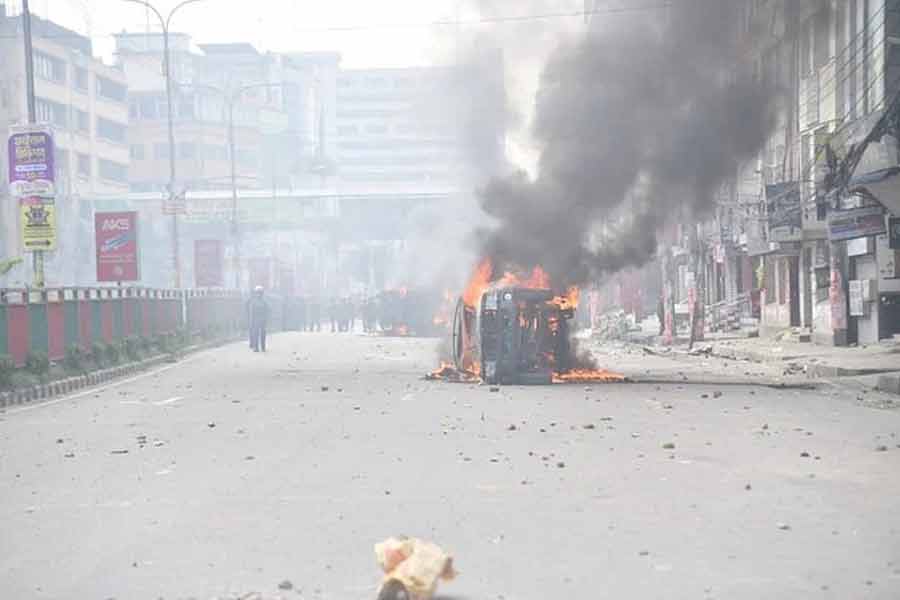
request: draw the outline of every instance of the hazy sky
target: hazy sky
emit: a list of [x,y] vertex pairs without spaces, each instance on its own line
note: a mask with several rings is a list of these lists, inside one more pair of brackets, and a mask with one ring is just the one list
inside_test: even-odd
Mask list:
[[[353,67],[424,65],[447,61],[451,56],[456,28],[452,26],[418,26],[443,20],[453,20],[457,14],[464,18],[477,17],[476,13],[462,0],[203,0],[184,7],[172,19],[172,29],[190,33],[196,43],[243,41],[251,42],[260,50],[284,51],[301,50],[339,50],[344,57],[343,65]],[[82,33],[90,33],[100,54],[110,56],[112,45],[111,34],[124,30],[143,31],[148,27],[144,8],[122,0],[31,0],[32,11]],[[152,4],[165,14],[178,0],[152,0]],[[516,2],[509,2],[510,15],[529,10]],[[17,13],[22,0],[6,0]],[[157,19],[151,15],[150,28],[158,31]],[[580,0],[566,0],[559,5],[579,4]],[[326,29],[362,26],[348,31]],[[414,25],[390,28],[386,25]]]

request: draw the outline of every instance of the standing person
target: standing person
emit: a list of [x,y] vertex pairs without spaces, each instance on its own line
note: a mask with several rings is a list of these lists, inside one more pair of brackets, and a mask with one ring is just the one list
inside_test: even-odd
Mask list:
[[297,331],[306,331],[307,325],[307,305],[308,307],[307,299],[303,296],[298,296],[294,307],[296,316],[295,321]]
[[319,298],[315,297],[311,297],[309,303],[309,314],[308,331],[313,332],[321,332],[321,306]]
[[339,314],[339,304],[337,298],[333,297],[329,300],[328,311],[328,317],[330,321],[331,331],[333,333],[337,332],[338,328]]
[[269,306],[267,301],[264,296],[264,291],[262,286],[256,286],[252,295],[248,302],[248,316],[250,340],[250,346],[254,352],[266,352],[266,326],[269,314]]

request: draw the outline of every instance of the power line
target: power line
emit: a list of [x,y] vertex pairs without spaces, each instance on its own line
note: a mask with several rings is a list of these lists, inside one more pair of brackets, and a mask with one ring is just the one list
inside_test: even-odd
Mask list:
[[429,22],[336,26],[320,28],[302,28],[294,30],[303,33],[344,32],[384,29],[395,29],[472,26],[491,24],[500,24],[529,22],[565,18],[582,18],[595,15],[608,15],[650,11],[671,8],[671,2],[665,2],[661,4],[635,7],[626,7],[573,11],[512,16],[485,17],[474,19],[448,19]]
[[[673,5],[668,0],[660,4],[632,7],[626,7],[547,13],[490,17],[485,17],[474,19],[445,19],[428,22],[406,23],[362,24],[339,26],[332,26],[317,28],[298,28],[293,31],[300,33],[327,33],[401,29],[417,29],[439,27],[450,27],[475,26],[491,24],[509,24],[571,18],[582,18],[594,15],[611,15],[652,11],[669,8]],[[69,34],[61,33],[35,36],[43,39],[66,38],[86,38],[83,34],[74,32]],[[113,38],[115,34],[92,35],[91,38]],[[0,39],[15,39],[20,35],[0,35]]]

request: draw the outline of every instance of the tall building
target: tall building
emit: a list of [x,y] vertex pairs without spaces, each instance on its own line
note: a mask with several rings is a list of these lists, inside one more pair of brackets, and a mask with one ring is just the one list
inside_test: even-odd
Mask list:
[[[184,190],[226,190],[231,188],[231,162],[229,142],[229,124],[233,118],[235,148],[236,188],[257,189],[285,183],[294,165],[282,158],[285,150],[294,146],[289,127],[285,90],[296,86],[294,71],[280,56],[260,53],[248,43],[208,44],[193,48],[189,35],[171,32],[170,39],[174,128],[176,147],[178,193]],[[127,77],[131,88],[129,111],[132,122],[129,137],[133,168],[130,179],[131,190],[137,192],[164,192],[169,182],[169,145],[167,129],[167,99],[161,67],[163,42],[160,33],[121,33],[116,35],[117,60]]]
[[[33,54],[36,120],[51,125],[54,134],[57,189],[56,205],[60,244],[66,251],[47,254],[47,284],[86,284],[92,281],[91,208],[80,203],[79,198],[84,195],[127,192],[128,188],[129,159],[128,140],[128,86],[123,72],[93,57],[91,39],[46,20],[32,15]],[[4,58],[0,66],[0,121],[5,127],[27,122],[26,79],[21,15],[8,15],[4,6],[0,3],[0,52]],[[22,256],[17,206],[7,198],[0,205],[0,258]],[[1,284],[15,285],[31,281],[26,269],[10,274]],[[6,144],[2,144],[0,155],[6,165]]]
[[505,97],[502,58],[498,53],[488,53],[483,63],[462,66],[385,69],[350,69],[339,72],[336,87],[336,161],[339,180],[343,183],[446,185],[458,185],[471,181],[481,173],[496,173],[504,162],[504,117]]

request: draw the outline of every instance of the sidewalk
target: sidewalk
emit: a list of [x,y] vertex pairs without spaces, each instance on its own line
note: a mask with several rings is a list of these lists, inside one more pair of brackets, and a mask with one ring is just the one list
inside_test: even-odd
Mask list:
[[896,371],[900,371],[900,343],[887,341],[877,344],[859,347],[837,347],[770,338],[753,338],[714,334],[702,342],[695,343],[695,350],[704,350],[710,347],[710,354],[727,358],[757,362],[784,362],[793,367],[803,369],[810,377],[837,377],[867,375]]
[[[736,360],[782,365],[786,373],[804,374],[812,378],[875,376],[874,386],[882,391],[900,394],[900,342],[887,340],[877,344],[858,347],[837,347],[798,342],[790,339],[779,339],[772,337],[748,337],[746,333],[736,332],[724,334],[708,334],[703,341],[695,342],[691,355],[704,355]],[[653,346],[659,343],[659,337],[645,330],[630,332],[628,338],[631,343]],[[679,337],[670,351],[675,354],[687,354],[687,339]]]

